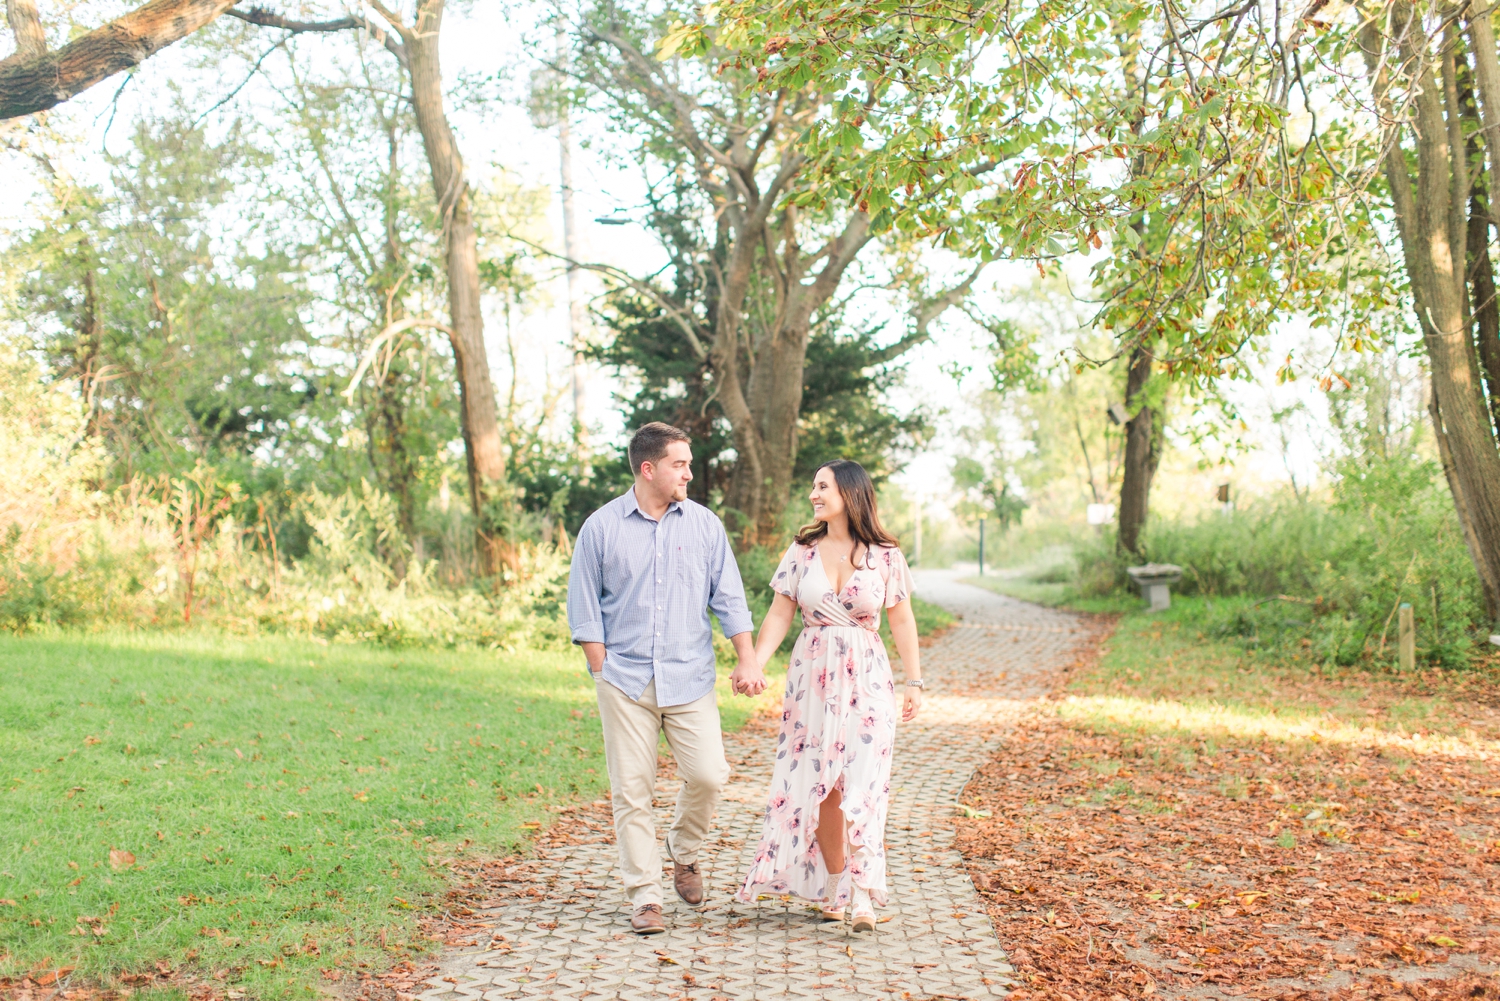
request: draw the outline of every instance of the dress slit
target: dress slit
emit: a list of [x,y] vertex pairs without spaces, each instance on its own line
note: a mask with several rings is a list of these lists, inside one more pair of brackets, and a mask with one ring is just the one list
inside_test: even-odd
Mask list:
[[[868,874],[871,848],[864,840],[855,841],[852,832],[854,826],[845,807],[848,801],[846,797],[841,799],[840,810],[843,822],[845,865],[831,901],[825,896],[819,900],[827,910],[838,910],[848,905],[852,898],[852,888],[857,885],[871,894],[877,904],[883,907],[885,890],[884,885],[875,885]],[[814,839],[818,841],[818,855],[823,883],[826,888],[829,871],[821,842],[814,833]],[[815,815],[821,818],[821,806],[831,792],[818,802]],[[855,865],[856,859],[860,860],[860,865]]]

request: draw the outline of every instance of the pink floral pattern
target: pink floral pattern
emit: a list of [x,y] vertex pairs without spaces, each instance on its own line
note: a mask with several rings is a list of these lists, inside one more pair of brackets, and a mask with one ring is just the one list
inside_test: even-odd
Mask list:
[[[824,572],[816,546],[792,545],[770,582],[773,589],[799,603],[804,627],[794,647],[787,676],[781,727],[762,837],[738,899],[750,902],[757,892],[789,893],[836,908],[848,904],[854,884],[868,890],[875,905],[884,907],[887,897],[883,833],[889,802],[892,750],[898,713],[890,664],[878,632],[881,608],[891,608],[912,594],[912,577],[903,555],[895,547],[873,549],[840,592]],[[849,842],[848,863],[833,900],[826,902],[827,870],[815,838],[819,804],[834,787],[840,789]]]

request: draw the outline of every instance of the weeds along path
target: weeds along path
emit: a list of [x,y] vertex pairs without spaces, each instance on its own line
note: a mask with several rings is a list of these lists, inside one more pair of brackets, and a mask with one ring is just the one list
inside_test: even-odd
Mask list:
[[[1002,998],[1013,986],[1010,967],[953,841],[957,798],[974,770],[993,753],[997,739],[1033,699],[1046,694],[1079,653],[1093,646],[1093,630],[1084,620],[958,583],[953,572],[919,571],[916,592],[963,617],[924,651],[924,673],[931,686],[919,721],[899,728],[887,833],[892,900],[873,934],[855,935],[848,924],[822,924],[809,905],[777,896],[744,906],[731,900],[752,855],[761,822],[775,732],[772,722],[753,723],[727,742],[734,771],[716,820],[718,836],[702,861],[709,902],[695,911],[668,894],[666,934],[642,939],[629,932],[605,802],[565,819],[539,842],[537,857],[521,864],[476,870],[466,906],[455,907],[458,924],[436,974],[407,988],[427,1001],[537,997],[740,999],[803,996],[829,999],[863,997]],[[664,831],[677,788],[670,767],[664,767],[658,787],[658,828]]]

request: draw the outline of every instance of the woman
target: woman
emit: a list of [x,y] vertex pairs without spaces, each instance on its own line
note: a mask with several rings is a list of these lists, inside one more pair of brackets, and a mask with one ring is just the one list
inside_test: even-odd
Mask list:
[[896,716],[892,670],[878,630],[881,607],[888,609],[892,634],[907,675],[902,720],[910,722],[920,710],[922,687],[910,572],[894,538],[880,527],[873,485],[860,464],[841,458],[818,469],[810,496],[815,522],[800,531],[770,582],[777,594],[760,630],[755,652],[763,669],[785,636],[796,608],[801,608],[804,627],[791,654],[782,719],[763,836],[738,899],[749,903],[758,890],[796,895],[821,903],[824,919],[843,920],[845,907],[852,906],[856,932],[875,929],[874,906],[884,906],[887,900],[883,835],[888,806]]

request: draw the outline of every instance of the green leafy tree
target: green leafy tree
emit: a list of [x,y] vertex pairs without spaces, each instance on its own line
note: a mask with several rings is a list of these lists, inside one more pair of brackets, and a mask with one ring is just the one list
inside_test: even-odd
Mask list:
[[[438,316],[443,306],[441,225],[426,177],[420,138],[409,103],[400,97],[404,73],[395,61],[331,59],[321,46],[310,52],[288,46],[287,73],[275,79],[286,106],[270,136],[277,145],[275,170],[264,172],[264,190],[284,211],[279,238],[296,254],[313,300],[320,352],[338,359],[327,366],[325,378],[333,393],[320,415],[333,447],[307,443],[324,490],[351,489],[368,477],[393,499],[402,536],[414,543],[422,533],[419,516],[446,473],[445,445],[460,437],[458,391],[447,371],[447,345]],[[299,462],[290,454],[283,461],[295,478]],[[339,428],[345,414],[355,416],[349,428]],[[393,557],[398,574],[404,560]]]
[[91,432],[107,441],[116,480],[188,469],[200,461],[248,471],[253,456],[278,449],[318,392],[297,346],[308,338],[299,316],[309,297],[299,286],[296,261],[270,243],[261,253],[247,250],[269,231],[264,217],[227,209],[252,203],[242,192],[267,157],[236,130],[216,144],[180,117],[140,123],[127,154],[114,160],[108,192],[78,183],[57,173],[46,156],[37,156],[48,188],[40,224],[8,254],[9,316],[29,329],[59,377],[77,379]]
[[[603,1],[587,8],[574,28],[575,50],[558,72],[577,82],[580,99],[599,109],[648,181],[648,221],[671,260],[667,273],[656,278],[600,265],[590,266],[654,307],[667,326],[649,336],[659,341],[670,329],[686,348],[676,358],[696,365],[733,442],[735,462],[723,483],[723,503],[747,543],[775,538],[796,475],[809,354],[814,332],[838,308],[850,277],[873,237],[874,217],[864,206],[829,202],[819,195],[827,180],[806,156],[799,137],[831,109],[832,96],[824,87],[795,83],[772,92],[753,89],[754,72],[741,66],[732,52],[707,45],[687,58],[656,59],[651,52],[667,23],[645,10]],[[922,301],[909,331],[887,350],[889,359],[927,340],[931,320],[970,290],[978,267],[967,279]]]
[[[902,416],[883,400],[883,394],[901,379],[902,369],[877,342],[878,329],[843,331],[832,317],[820,323],[810,334],[806,358],[793,483],[807,482],[819,466],[835,457],[851,458],[865,466],[877,483],[883,483],[896,468],[901,453],[921,446],[931,431],[925,410]],[[622,401],[629,428],[657,419],[685,429],[693,436],[694,477],[688,491],[699,503],[718,505],[732,480],[733,436],[729,421],[715,400],[710,367],[693,357],[674,326],[654,304],[628,292],[614,296],[602,319],[613,335],[592,353],[597,360],[615,369],[633,386],[630,396]]]
[[[694,52],[720,45],[761,75],[763,88],[816,84],[836,94],[833,114],[809,129],[806,155],[837,179],[828,197],[890,210],[892,223],[972,251],[1044,259],[1093,247],[1102,319],[1130,360],[1132,421],[1149,407],[1151,373],[1204,382],[1242,374],[1241,349],[1281,316],[1298,312],[1335,330],[1342,346],[1377,337],[1375,315],[1405,294],[1421,327],[1433,381],[1433,414],[1453,495],[1493,617],[1500,614],[1500,484],[1494,398],[1500,379],[1500,318],[1494,306],[1487,191],[1500,131],[1500,68],[1490,7],[1464,4],[1317,4],[1299,12],[1256,1],[1188,9],[1125,0],[993,7],[934,0],[901,9],[782,0],[743,0],[713,7],[713,23],[684,22],[666,37],[663,51]],[[1150,449],[1150,435],[1133,427],[1127,445],[1126,478]],[[1390,275],[1381,253],[1394,227],[1406,273]]]

